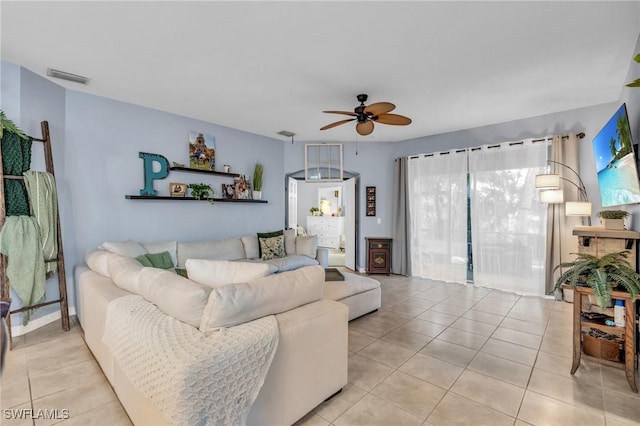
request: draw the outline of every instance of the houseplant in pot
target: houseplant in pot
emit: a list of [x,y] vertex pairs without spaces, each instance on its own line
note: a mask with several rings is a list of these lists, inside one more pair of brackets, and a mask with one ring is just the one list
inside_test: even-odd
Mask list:
[[629,212],[622,210],[603,210],[598,213],[598,215],[601,219],[601,223],[605,229],[616,229],[620,230],[625,229],[624,224],[624,219],[629,216]]
[[591,287],[594,297],[601,308],[607,307],[611,300],[611,294],[612,290],[628,292],[634,301],[640,292],[640,275],[631,266],[626,259],[629,251],[609,253],[599,257],[584,253],[578,253],[575,261],[562,263],[555,267],[554,271],[560,268],[570,268],[561,274],[556,283],[556,290],[561,289],[563,285],[567,284],[574,288],[578,286]]
[[209,184],[201,183],[191,183],[187,184],[187,188],[191,190],[191,196],[197,200],[208,199],[210,204],[214,204],[214,200],[209,197],[215,193]]
[[259,162],[257,162],[254,167],[253,180],[253,199],[261,200],[262,196],[263,177],[263,173],[264,169],[263,164]]

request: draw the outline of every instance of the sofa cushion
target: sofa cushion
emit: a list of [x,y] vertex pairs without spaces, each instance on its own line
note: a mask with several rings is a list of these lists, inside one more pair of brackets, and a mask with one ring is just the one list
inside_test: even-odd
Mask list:
[[259,238],[261,253],[261,260],[267,260],[277,258],[283,258],[286,254],[284,247],[284,235],[265,238]]
[[259,242],[257,236],[242,236],[241,239],[245,252],[245,257],[248,259],[259,259]]
[[322,298],[324,279],[324,270],[319,266],[310,266],[293,271],[286,272],[252,280],[247,283],[232,284],[215,288],[210,293],[200,324],[200,330],[204,332],[216,330],[221,327],[228,327],[236,325],[269,315],[280,313],[317,300]]
[[271,265],[279,272],[284,272],[297,269],[302,267],[309,266],[317,265],[318,261],[314,259],[307,256],[291,254],[281,258],[276,258],[264,261],[264,263]]
[[178,242],[177,253],[178,262],[176,267],[184,267],[186,260],[191,258],[198,259],[225,260],[233,260],[246,258],[243,244],[240,238],[231,238],[227,239],[213,240],[201,242],[192,242],[186,243]]
[[143,265],[133,258],[112,253],[111,253],[108,260],[109,275],[116,285],[121,288],[135,294],[140,294],[139,283],[139,272],[143,269]]
[[316,234],[311,236],[296,236],[296,254],[303,255],[313,258],[317,257],[316,256],[317,246],[317,238]]
[[208,287],[215,288],[224,285],[235,283],[247,282],[255,278],[263,277],[269,275],[271,272],[269,265],[263,263],[232,261],[222,261],[198,259],[188,259],[186,262],[186,268],[188,277],[195,282]]
[[327,281],[324,285],[324,299],[328,299],[338,301],[347,297],[381,287],[379,281],[374,279],[345,272],[340,272],[345,276],[345,281]]
[[87,253],[85,257],[85,261],[90,269],[99,274],[106,277],[110,277],[109,270],[109,265],[108,261],[109,257],[112,253],[106,250],[94,250]]
[[130,240],[115,242],[104,242],[100,247],[113,253],[132,258],[134,258],[140,255],[148,253],[147,251],[142,245],[135,241],[128,239]]
[[139,272],[139,294],[152,303],[168,315],[195,327],[199,327],[209,293],[209,289],[199,285],[188,279],[167,270],[144,267]]
[[177,241],[170,241],[172,242],[152,243],[140,243],[146,249],[148,253],[161,253],[167,251],[170,255],[174,266],[177,265]]
[[296,254],[296,249],[295,245],[296,237],[296,230],[292,228],[284,230],[284,241],[285,251],[287,255]]

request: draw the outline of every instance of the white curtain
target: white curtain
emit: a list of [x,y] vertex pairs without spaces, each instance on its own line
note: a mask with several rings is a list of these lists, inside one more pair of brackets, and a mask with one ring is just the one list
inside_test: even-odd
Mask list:
[[515,144],[506,143],[469,150],[469,167],[471,186],[471,206],[472,216],[471,225],[473,256],[473,278],[474,284],[522,294],[545,295],[545,290],[547,205],[539,202],[535,187],[535,176],[546,171],[548,143],[544,142],[534,143],[530,140]]
[[452,151],[411,158],[408,163],[408,194],[410,215],[410,240],[411,274],[415,276],[462,283],[466,282],[467,250],[467,157],[464,151],[458,153]]

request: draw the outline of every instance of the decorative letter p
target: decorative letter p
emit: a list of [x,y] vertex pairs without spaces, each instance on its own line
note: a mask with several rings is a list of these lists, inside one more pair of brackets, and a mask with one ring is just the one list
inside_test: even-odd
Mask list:
[[[144,188],[140,190],[140,196],[157,196],[157,192],[153,186],[153,181],[159,179],[163,179],[167,177],[169,173],[168,169],[169,165],[167,158],[161,155],[141,152],[139,152],[139,158],[142,158],[144,162]],[[160,170],[156,172],[153,171],[153,163],[154,161],[160,164]]]

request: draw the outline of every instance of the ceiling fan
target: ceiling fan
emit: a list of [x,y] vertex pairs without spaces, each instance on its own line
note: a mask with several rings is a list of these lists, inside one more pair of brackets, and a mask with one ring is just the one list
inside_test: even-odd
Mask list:
[[354,109],[354,112],[342,111],[323,111],[324,113],[341,114],[356,117],[338,121],[324,126],[319,130],[325,130],[353,121],[357,120],[356,129],[357,133],[364,136],[372,133],[374,129],[374,122],[391,125],[409,125],[412,121],[410,118],[396,114],[390,114],[395,108],[394,104],[387,102],[380,102],[371,104],[366,107],[364,103],[368,100],[368,94],[358,94],[357,99],[361,104]]

